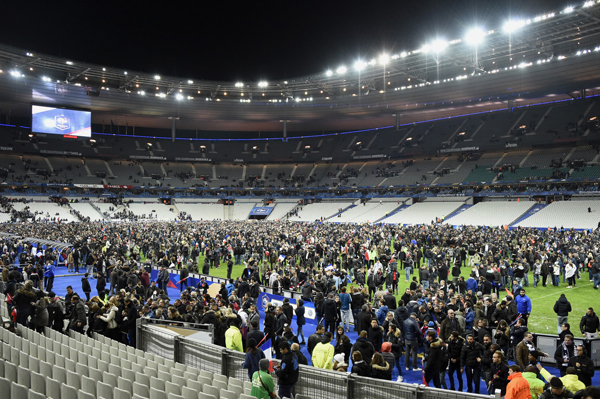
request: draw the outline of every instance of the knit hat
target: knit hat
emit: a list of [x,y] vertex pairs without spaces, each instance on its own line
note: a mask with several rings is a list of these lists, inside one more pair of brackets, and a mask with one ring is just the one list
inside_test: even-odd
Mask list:
[[550,384],[552,388],[563,388],[564,386],[564,385],[561,379],[557,377],[553,377],[550,381]]
[[435,325],[433,321],[431,321],[428,323],[428,327],[435,327]]
[[344,363],[345,358],[343,353],[339,353],[334,356],[334,361],[338,362],[339,363]]

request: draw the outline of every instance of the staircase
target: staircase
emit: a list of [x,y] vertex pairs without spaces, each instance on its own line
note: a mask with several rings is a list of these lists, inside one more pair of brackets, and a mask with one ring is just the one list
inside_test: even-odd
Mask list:
[[374,221],[373,223],[377,223],[381,222],[385,219],[400,212],[409,207],[411,206],[409,205],[401,205],[395,209],[391,212],[384,216]]
[[467,204],[463,205],[453,212],[447,216],[444,220],[444,222],[446,222],[453,217],[457,215],[462,213],[474,205],[465,205]]
[[347,207],[342,209],[341,211],[334,214],[325,220],[329,220],[334,218],[346,211],[355,207],[357,206],[355,205],[351,205]]
[[103,219],[103,220],[110,221],[110,219],[105,216],[102,212],[99,207],[92,202],[88,202],[92,207],[94,209],[100,214]]
[[545,204],[537,204],[539,205],[535,205],[527,210],[526,212],[514,221],[508,225],[511,227],[517,224],[543,209],[548,205]]

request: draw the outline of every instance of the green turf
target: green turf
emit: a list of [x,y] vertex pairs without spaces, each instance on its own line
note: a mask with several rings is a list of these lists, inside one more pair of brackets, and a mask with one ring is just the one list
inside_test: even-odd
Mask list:
[[[557,334],[556,314],[553,310],[554,304],[563,292],[573,307],[568,321],[571,325],[571,331],[577,334],[579,330],[579,323],[587,308],[594,306],[594,302],[598,300],[598,291],[593,289],[593,284],[589,281],[588,272],[581,273],[581,279],[577,281],[577,287],[568,289],[566,283],[562,283],[557,287],[552,286],[548,277],[548,284],[545,288],[539,283],[537,288],[533,288],[533,274],[529,273],[529,287],[525,287],[526,291],[532,302],[532,315],[527,325],[532,332]],[[226,278],[227,274],[226,262],[222,262],[219,269],[211,268],[209,275],[217,277]],[[398,299],[410,285],[404,279],[404,270],[400,270],[399,294]],[[241,275],[244,268],[244,265],[233,265],[232,277],[236,278]],[[467,279],[471,271],[470,267],[463,267],[461,275]],[[200,271],[204,261],[204,256],[199,256],[199,263]],[[506,293],[501,291],[500,298],[505,297]]]

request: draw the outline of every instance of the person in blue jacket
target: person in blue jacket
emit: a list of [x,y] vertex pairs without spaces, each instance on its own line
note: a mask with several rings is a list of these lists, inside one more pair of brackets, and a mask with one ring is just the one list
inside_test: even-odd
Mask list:
[[52,260],[47,260],[46,265],[44,269],[44,285],[45,289],[47,292],[52,290],[54,279],[56,266]]
[[514,300],[517,307],[517,311],[521,314],[525,325],[530,314],[532,309],[531,301],[529,297],[525,295],[525,289],[520,289],[520,295],[516,296]]
[[467,279],[466,283],[466,287],[467,293],[469,290],[473,293],[477,293],[478,289],[478,284],[476,279],[472,276],[471,276]]

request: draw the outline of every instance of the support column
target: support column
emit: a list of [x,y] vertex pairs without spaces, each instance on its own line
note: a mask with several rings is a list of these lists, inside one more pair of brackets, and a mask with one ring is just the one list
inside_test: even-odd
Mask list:
[[513,100],[511,99],[509,99],[507,103],[508,103],[507,108],[508,112],[511,113],[513,112]]
[[400,120],[402,114],[398,113],[396,114],[392,114],[392,116],[395,116],[395,130],[399,130]]
[[168,117],[172,122],[171,134],[172,142],[175,142],[176,136],[176,128],[175,123],[176,125],[176,120],[179,120],[179,117]]
[[291,120],[280,120],[279,122],[283,123],[283,141],[286,142],[287,142],[287,122],[291,122]]

